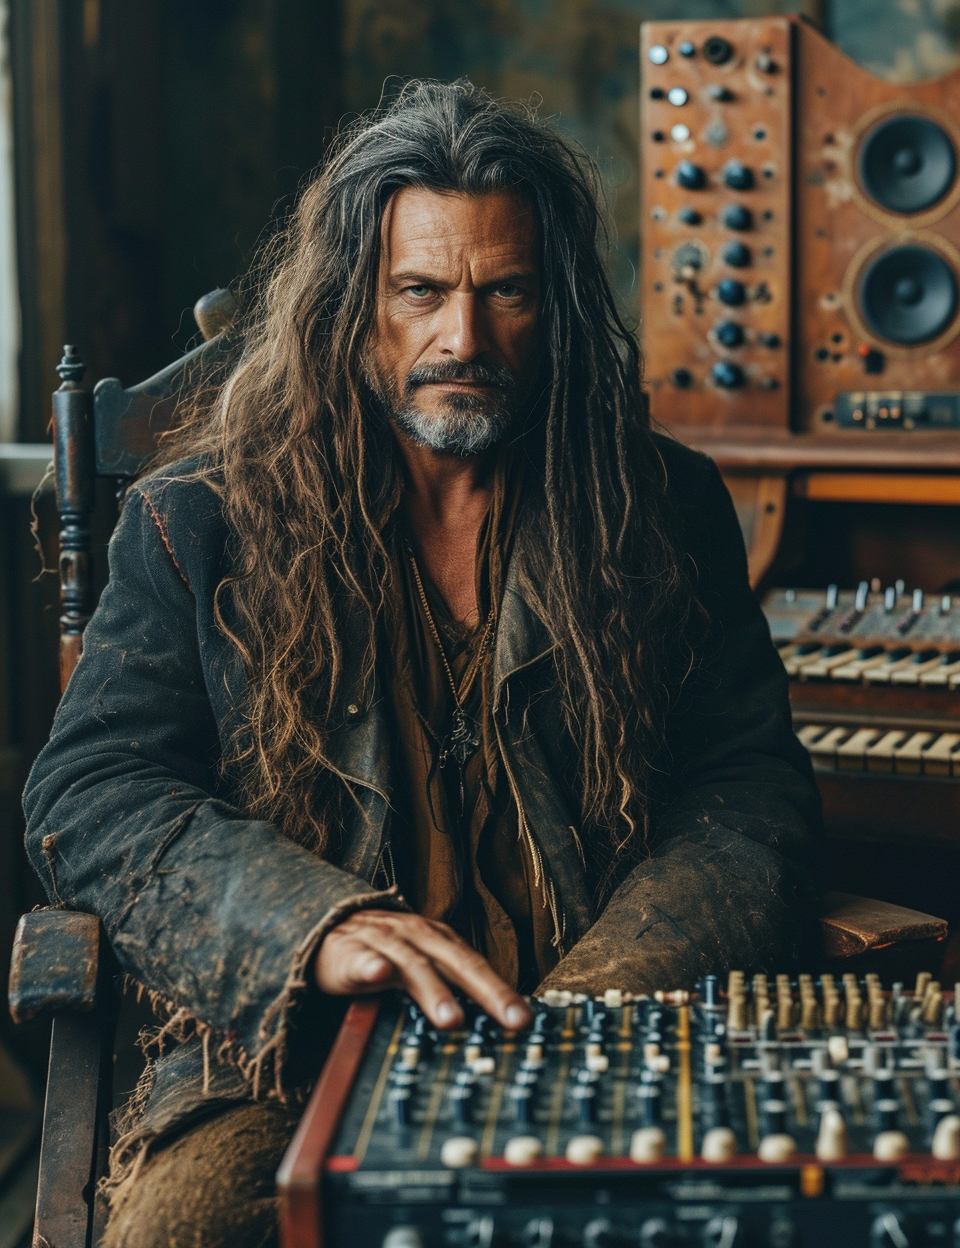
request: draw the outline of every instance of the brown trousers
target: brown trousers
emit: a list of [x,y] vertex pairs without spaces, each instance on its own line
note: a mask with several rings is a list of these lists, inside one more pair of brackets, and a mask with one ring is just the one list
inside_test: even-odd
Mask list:
[[274,1248],[278,1241],[275,1174],[300,1115],[272,1104],[252,1103],[231,1106],[217,1116],[193,1124],[170,1139],[153,1146],[144,1159],[110,1194],[110,1213],[101,1248]]

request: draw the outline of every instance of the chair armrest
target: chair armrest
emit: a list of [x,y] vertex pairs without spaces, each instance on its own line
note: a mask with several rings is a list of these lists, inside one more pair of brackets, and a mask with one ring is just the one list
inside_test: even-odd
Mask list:
[[890,903],[842,892],[830,892],[825,895],[820,920],[824,951],[828,958],[848,957],[902,942],[931,939],[942,940],[947,936],[948,924],[943,919]]
[[89,1013],[95,1008],[100,967],[100,921],[96,916],[75,911],[47,909],[35,911],[22,916],[17,927],[11,961],[8,996],[10,1012],[15,1023],[22,1023],[61,1012]]

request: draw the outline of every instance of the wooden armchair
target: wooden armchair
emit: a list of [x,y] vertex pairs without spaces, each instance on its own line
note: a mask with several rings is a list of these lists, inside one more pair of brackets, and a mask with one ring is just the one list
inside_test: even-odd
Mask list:
[[[104,1172],[108,1139],[107,1115],[112,1101],[112,1054],[117,995],[113,987],[111,955],[95,916],[61,910],[43,910],[22,916],[10,971],[10,1010],[16,1023],[52,1016],[53,1026],[42,1140],[35,1243],[55,1248],[90,1248],[96,1241],[95,1181]],[[223,366],[228,345],[224,334],[236,310],[229,291],[216,291],[200,300],[194,312],[206,343],[149,379],[125,390],[117,379],[102,379],[91,394],[81,386],[85,369],[74,348],[67,347],[58,371],[63,382],[54,395],[56,493],[60,519],[61,679],[64,686],[80,655],[83,633],[92,609],[89,524],[96,477],[114,478],[121,489],[143,469],[171,418],[180,388]],[[948,934],[944,920],[892,905],[844,894],[830,894],[821,920],[826,958],[843,960],[843,970],[878,969],[869,959],[912,951],[915,964]],[[309,1118],[316,1108],[314,1100],[280,1170],[282,1204],[281,1228],[285,1248],[317,1243],[310,1228],[315,1221],[318,1156]]]

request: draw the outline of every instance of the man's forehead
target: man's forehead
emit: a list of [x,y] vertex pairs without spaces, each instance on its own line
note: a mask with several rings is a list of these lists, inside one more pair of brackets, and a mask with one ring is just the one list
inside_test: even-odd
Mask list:
[[403,188],[392,197],[385,211],[382,225],[384,261],[391,272],[407,267],[418,259],[442,261],[467,251],[492,258],[503,257],[533,261],[536,226],[534,214],[529,205],[516,193],[499,191],[473,196],[456,193],[445,193],[419,188]]

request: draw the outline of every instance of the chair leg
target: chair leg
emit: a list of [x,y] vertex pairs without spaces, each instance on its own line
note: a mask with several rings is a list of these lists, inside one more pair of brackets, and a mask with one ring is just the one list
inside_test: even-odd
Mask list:
[[87,1014],[60,1014],[53,1020],[47,1090],[44,1110],[34,1243],[37,1248],[91,1248],[96,1181],[104,1159],[106,1138],[106,1117],[109,1106],[109,1026],[101,1009]]

